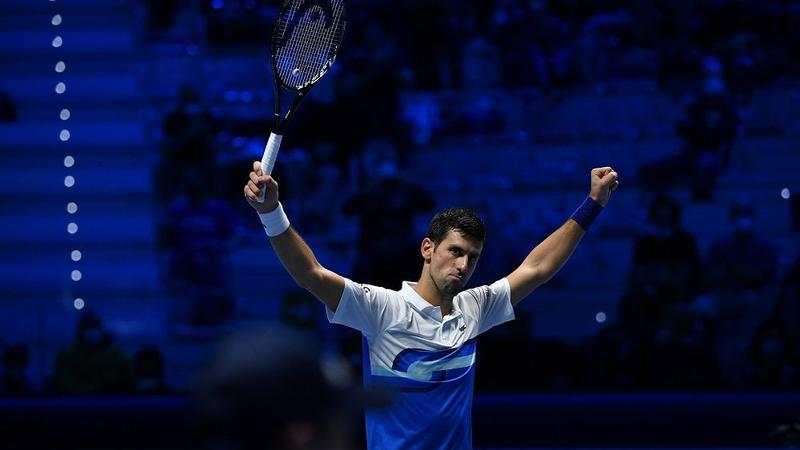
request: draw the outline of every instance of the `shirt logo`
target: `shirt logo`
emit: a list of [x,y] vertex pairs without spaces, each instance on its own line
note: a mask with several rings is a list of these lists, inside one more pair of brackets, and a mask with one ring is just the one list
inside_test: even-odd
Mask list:
[[475,338],[466,342],[460,347],[453,349],[438,350],[406,349],[402,351],[395,357],[391,369],[399,374],[402,379],[410,379],[418,381],[429,381],[438,382],[455,380],[469,372],[473,366],[475,358]]
[[466,329],[466,324],[462,324],[459,328],[459,331],[462,332]]

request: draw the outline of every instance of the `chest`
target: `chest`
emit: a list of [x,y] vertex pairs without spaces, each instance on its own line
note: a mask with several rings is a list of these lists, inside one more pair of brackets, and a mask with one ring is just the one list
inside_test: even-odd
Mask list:
[[473,337],[474,322],[462,314],[447,316],[442,320],[420,312],[415,312],[388,327],[381,338],[389,345],[395,348],[400,349],[446,350],[460,347],[466,342]]

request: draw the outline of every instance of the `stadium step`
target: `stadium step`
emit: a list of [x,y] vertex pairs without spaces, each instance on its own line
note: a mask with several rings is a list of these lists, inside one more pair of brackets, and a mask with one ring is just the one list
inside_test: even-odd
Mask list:
[[[122,53],[133,53],[138,47],[132,30],[107,26],[103,28],[83,29],[62,29],[56,30],[51,28],[14,30],[0,29],[0,41],[4,42],[3,59],[19,56],[23,58],[42,57],[51,57],[53,61],[66,58],[70,55],[112,55]],[[52,45],[57,35],[61,37],[61,45],[57,48]]]
[[[5,155],[6,151],[23,152],[56,149],[63,154],[70,152],[77,153],[79,149],[112,149],[118,147],[147,147],[142,123],[130,120],[116,121],[112,118],[90,122],[77,120],[66,123],[62,121],[17,122],[0,124],[0,140]],[[60,142],[60,131],[66,128],[69,132],[69,140],[65,142]],[[113,151],[108,151],[109,158],[113,158]]]

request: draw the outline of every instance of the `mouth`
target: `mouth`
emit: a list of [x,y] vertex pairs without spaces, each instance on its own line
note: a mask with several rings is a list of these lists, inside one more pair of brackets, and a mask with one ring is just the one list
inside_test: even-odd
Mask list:
[[464,276],[462,275],[453,274],[449,274],[448,277],[460,282],[463,282],[464,280]]

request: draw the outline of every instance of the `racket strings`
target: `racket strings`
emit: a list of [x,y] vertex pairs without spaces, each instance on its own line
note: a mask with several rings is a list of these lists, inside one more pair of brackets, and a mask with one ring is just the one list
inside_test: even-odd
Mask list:
[[[285,69],[289,69],[294,77],[301,76],[298,81],[299,88],[311,82],[320,71],[324,70],[324,66],[330,59],[336,48],[331,48],[331,38],[337,27],[332,25],[326,29],[323,25],[325,20],[312,21],[310,11],[300,18],[299,22],[294,31],[287,54],[293,56],[288,60],[290,64]],[[341,10],[334,10],[332,21],[341,16]]]
[[[343,24],[344,6],[343,0],[328,2],[333,17],[325,17],[325,8],[317,2],[306,10],[300,18],[294,18],[306,2],[295,0],[290,7],[286,8],[279,22],[276,35],[283,38],[278,40],[273,39],[273,43],[279,43],[278,48],[274,48],[275,64],[280,78],[286,86],[300,89],[314,82],[324,74],[332,62],[343,36],[344,22]],[[288,27],[296,20],[297,22],[293,28]],[[290,37],[285,35],[291,31]]]

